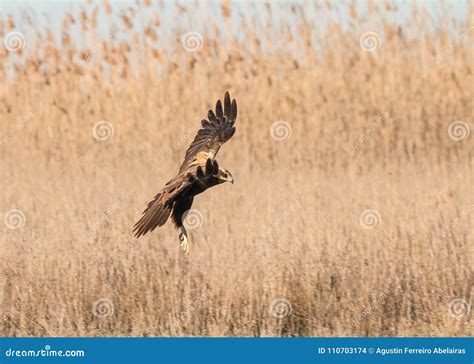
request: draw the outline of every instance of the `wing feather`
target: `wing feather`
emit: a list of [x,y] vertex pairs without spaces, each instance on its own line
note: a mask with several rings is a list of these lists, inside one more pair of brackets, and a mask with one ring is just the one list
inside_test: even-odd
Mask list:
[[192,165],[203,165],[207,159],[215,160],[214,159],[221,146],[234,135],[235,131],[234,125],[237,117],[237,104],[235,99],[231,101],[230,95],[227,91],[224,98],[223,106],[221,100],[217,100],[215,111],[209,110],[207,118],[201,121],[202,128],[198,132],[193,141],[187,149],[184,160],[180,168],[180,172],[185,170]]
[[220,100],[218,100],[216,106],[216,116],[219,122],[223,119],[224,114],[223,113],[222,105]]
[[157,226],[161,226],[165,224],[170,215],[175,198],[191,186],[194,182],[187,173],[180,173],[166,184],[162,191],[156,195],[154,199],[149,202],[147,208],[144,210],[143,215],[133,228],[133,232],[136,238],[138,238],[150,231],[153,231]]

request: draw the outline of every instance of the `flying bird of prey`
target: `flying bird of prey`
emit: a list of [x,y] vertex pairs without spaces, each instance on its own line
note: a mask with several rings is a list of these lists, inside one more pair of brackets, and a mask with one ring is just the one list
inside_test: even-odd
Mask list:
[[215,157],[221,146],[233,136],[235,132],[234,124],[237,116],[237,105],[235,99],[231,101],[230,95],[226,91],[223,107],[220,99],[216,105],[215,111],[209,110],[207,118],[201,121],[202,126],[187,150],[182,164],[177,175],[167,183],[161,191],[150,201],[141,218],[134,226],[133,231],[136,238],[154,230],[158,226],[163,226],[171,214],[172,220],[180,231],[179,237],[181,245],[185,252],[189,253],[189,247],[187,233],[183,221],[187,212],[191,207],[195,196],[214,186],[226,182],[234,182],[232,175],[228,170],[219,167]]

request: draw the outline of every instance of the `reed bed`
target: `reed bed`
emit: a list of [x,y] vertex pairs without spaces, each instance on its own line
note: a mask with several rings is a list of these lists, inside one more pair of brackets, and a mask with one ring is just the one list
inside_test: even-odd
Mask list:
[[[1,255],[0,306],[2,336],[466,336],[472,334],[473,253],[472,74],[472,2],[464,19],[455,18],[444,3],[438,3],[440,18],[434,19],[422,8],[404,3],[350,3],[337,7],[332,2],[183,4],[147,1],[118,9],[118,3],[90,3],[62,16],[59,31],[39,22],[29,11],[19,18],[5,14],[0,19],[0,79],[2,84],[0,106]],[[198,227],[190,232],[191,250],[188,257],[179,249],[178,234],[171,223],[136,241],[130,231],[148,201],[176,172],[201,120],[227,89],[238,102],[237,134],[218,153],[219,164],[233,172],[236,184],[219,186],[198,197],[193,207],[198,211]],[[393,21],[402,13],[407,21]]]

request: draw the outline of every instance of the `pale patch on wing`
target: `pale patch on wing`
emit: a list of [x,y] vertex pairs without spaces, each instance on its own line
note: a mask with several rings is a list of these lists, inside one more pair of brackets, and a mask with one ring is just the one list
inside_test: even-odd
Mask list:
[[209,151],[202,151],[197,154],[195,158],[196,164],[203,165],[205,164],[208,159],[209,159],[213,160],[215,156],[216,153],[215,152],[213,149],[209,149]]
[[201,121],[202,127],[198,132],[194,139],[186,151],[184,160],[180,168],[181,172],[191,165],[204,165],[208,159],[214,160],[217,153],[222,145],[233,136],[235,129],[234,125],[237,115],[237,105],[235,99],[231,101],[229,93],[226,92],[224,100],[224,108],[220,99],[216,104],[215,113],[213,110],[209,110],[207,118]]

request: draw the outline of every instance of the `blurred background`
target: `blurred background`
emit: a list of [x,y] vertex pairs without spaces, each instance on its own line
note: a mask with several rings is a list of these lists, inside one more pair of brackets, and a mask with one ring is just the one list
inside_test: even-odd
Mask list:
[[[471,1],[301,1],[283,2],[89,1],[1,1],[0,6],[0,204],[1,334],[7,336],[466,336],[472,334],[473,253],[472,90],[473,5]],[[136,241],[130,231],[147,203],[176,172],[206,113],[228,90],[239,106],[236,135],[217,154],[219,164],[233,173],[236,183],[217,187],[198,197],[193,206],[190,256],[181,252],[177,232],[171,223]]]

